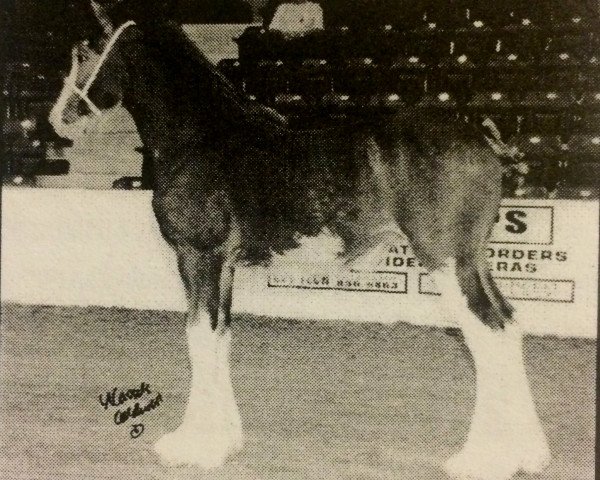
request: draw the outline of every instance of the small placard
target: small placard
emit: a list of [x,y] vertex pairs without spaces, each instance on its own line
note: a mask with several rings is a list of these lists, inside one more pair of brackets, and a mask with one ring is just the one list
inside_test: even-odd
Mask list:
[[270,270],[268,277],[268,287],[281,288],[296,288],[342,290],[353,291],[399,293],[407,293],[407,275],[403,273],[387,273],[352,271],[344,270],[325,272],[316,270],[312,271],[298,268],[283,270]]
[[[529,278],[510,278],[496,277],[495,281],[501,291],[507,298],[515,300],[530,300],[552,302],[566,302],[570,303],[574,302],[575,282],[570,280],[533,279]],[[419,277],[419,294],[439,295],[440,294],[430,274],[425,273],[421,273]]]

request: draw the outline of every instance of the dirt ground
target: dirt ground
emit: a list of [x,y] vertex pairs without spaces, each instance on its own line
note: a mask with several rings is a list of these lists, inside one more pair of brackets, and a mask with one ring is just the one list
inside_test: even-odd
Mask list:
[[[0,478],[4,480],[154,479],[284,480],[309,479],[379,480],[396,479],[431,480],[446,478],[439,466],[465,439],[474,401],[474,377],[471,361],[460,337],[447,336],[442,330],[408,325],[353,324],[345,322],[303,322],[237,316],[234,323],[233,380],[246,433],[246,447],[222,468],[206,474],[195,468],[168,468],[160,465],[150,446],[162,434],[175,428],[182,414],[189,381],[189,364],[186,357],[183,314],[98,308],[24,306],[2,305],[0,371]],[[526,338],[526,364],[536,402],[553,454],[552,464],[543,475],[524,479],[565,480],[594,478],[595,340],[539,338]],[[117,426],[113,421],[114,409],[104,410],[97,397],[114,387],[129,389],[143,382],[164,398],[160,406],[135,420],[144,423],[144,433],[134,440],[130,435],[131,421]]]

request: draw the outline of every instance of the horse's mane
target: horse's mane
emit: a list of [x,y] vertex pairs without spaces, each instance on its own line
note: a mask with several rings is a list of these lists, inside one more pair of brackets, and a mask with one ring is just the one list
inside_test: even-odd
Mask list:
[[285,118],[263,105],[249,99],[218,70],[187,36],[179,24],[165,17],[154,10],[149,3],[136,0],[126,0],[107,12],[114,23],[119,25],[129,20],[135,21],[143,36],[144,45],[156,61],[160,62],[168,76],[169,81],[177,93],[177,103],[189,107],[210,116],[211,120],[228,123],[230,127],[243,126],[243,128],[280,129],[287,125]]
[[181,101],[189,101],[191,105],[199,105],[208,104],[208,112],[215,120],[226,121],[234,125],[242,125],[246,128],[250,125],[255,125],[264,128],[280,128],[286,126],[285,119],[264,106],[246,97],[241,90],[231,83],[206,57],[187,36],[179,25],[173,22],[163,24],[154,32],[146,26],[146,41],[158,54],[173,77],[174,83],[181,86],[177,91],[182,94]]

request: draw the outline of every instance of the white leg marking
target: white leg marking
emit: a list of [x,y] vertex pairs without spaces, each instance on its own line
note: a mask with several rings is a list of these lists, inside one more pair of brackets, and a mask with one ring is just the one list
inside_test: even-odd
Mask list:
[[448,460],[444,469],[453,478],[463,480],[507,480],[520,471],[531,473],[541,472],[550,461],[550,452],[547,441],[535,408],[524,366],[522,346],[522,333],[518,325],[508,324],[503,331],[494,331],[487,327],[468,309],[467,302],[461,291],[456,275],[454,262],[451,258],[445,267],[434,273],[435,282],[442,293],[445,307],[452,316],[456,325],[461,327],[467,345],[472,355],[476,372],[476,401],[470,429],[466,442],[461,451]]
[[242,446],[241,422],[233,394],[229,370],[229,352],[232,333],[219,334],[211,330],[209,318],[200,318],[195,325],[186,328],[191,368],[191,380],[190,393],[182,423],[175,431],[165,435],[154,446],[162,461],[169,465],[197,465],[207,470],[223,465],[227,457],[237,452]]
[[231,331],[229,329],[218,337],[217,352],[218,369],[217,376],[217,386],[216,390],[220,396],[220,407],[227,434],[231,437],[232,450],[239,451],[243,445],[242,423],[231,380],[230,363],[230,356],[232,337]]

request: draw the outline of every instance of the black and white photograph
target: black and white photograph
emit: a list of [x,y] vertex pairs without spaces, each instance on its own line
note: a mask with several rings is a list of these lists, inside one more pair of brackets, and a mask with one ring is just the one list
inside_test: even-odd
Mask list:
[[595,479],[600,187],[600,0],[0,0],[0,163],[2,170],[0,218],[0,480],[590,480]]

